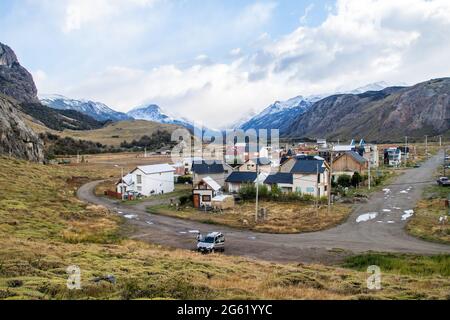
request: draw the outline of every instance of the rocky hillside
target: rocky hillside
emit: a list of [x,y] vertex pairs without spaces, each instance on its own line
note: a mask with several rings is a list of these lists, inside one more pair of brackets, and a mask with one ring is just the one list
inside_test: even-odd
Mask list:
[[0,155],[2,154],[32,161],[41,162],[44,160],[43,147],[43,143],[35,133],[25,124],[14,100],[1,94],[0,96]]
[[0,42],[0,93],[12,97],[20,103],[27,102],[32,102],[36,103],[39,102],[37,95],[37,90],[35,84],[31,75],[25,68],[21,66],[13,50]]
[[450,128],[450,77],[432,80],[409,87],[393,87],[378,91],[371,91],[360,94],[344,94],[331,96],[317,102],[305,113],[297,117],[290,128],[280,134],[290,137],[340,139],[363,138],[374,141],[402,141],[406,135],[412,138],[421,138],[425,135],[434,136],[443,134],[448,135]]

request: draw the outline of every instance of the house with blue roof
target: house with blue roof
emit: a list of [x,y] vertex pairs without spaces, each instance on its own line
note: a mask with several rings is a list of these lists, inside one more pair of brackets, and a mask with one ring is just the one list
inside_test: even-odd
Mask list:
[[303,194],[307,194],[318,197],[327,196],[329,185],[329,177],[330,169],[328,163],[322,158],[317,156],[299,155],[287,160],[280,168],[280,173],[284,173],[286,175],[275,177],[268,177],[268,183],[273,179],[281,178],[285,179],[281,185],[288,179],[289,175],[292,175],[292,190],[289,190],[289,186],[284,186],[284,191],[300,192]]
[[225,179],[233,172],[233,168],[226,163],[221,161],[213,160],[208,161],[204,160],[196,161],[192,164],[193,180],[194,185],[198,184],[203,178],[209,177],[216,181],[221,187],[225,187]]
[[268,174],[263,172],[259,174],[259,178],[257,180],[257,173],[255,172],[235,171],[229,175],[226,179],[226,183],[228,191],[232,193],[238,193],[243,185],[248,184],[254,184],[259,181],[259,184],[263,184]]

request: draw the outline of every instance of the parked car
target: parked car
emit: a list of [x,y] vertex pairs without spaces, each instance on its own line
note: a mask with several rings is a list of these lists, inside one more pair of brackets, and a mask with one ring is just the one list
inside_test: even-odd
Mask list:
[[208,253],[213,253],[218,251],[223,252],[225,251],[225,238],[223,234],[219,232],[211,232],[213,233],[209,233],[206,237],[199,236],[197,246],[197,251],[205,254]]
[[442,186],[450,186],[450,181],[448,177],[440,177],[437,181],[438,184]]

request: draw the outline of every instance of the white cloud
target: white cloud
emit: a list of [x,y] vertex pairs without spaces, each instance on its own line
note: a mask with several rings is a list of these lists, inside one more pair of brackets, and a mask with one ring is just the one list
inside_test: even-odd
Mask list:
[[[171,112],[196,120],[204,120],[209,127],[219,127],[241,117],[250,110],[264,107],[278,99],[286,99],[299,94],[305,95],[332,92],[338,88],[350,89],[373,82],[384,80],[392,83],[401,82],[413,83],[450,74],[450,1],[442,0],[431,1],[419,0],[378,1],[372,0],[340,0],[329,14],[323,23],[316,27],[301,26],[283,38],[272,40],[268,34],[254,43],[260,45],[256,51],[247,55],[236,55],[233,61],[227,64],[215,63],[201,63],[205,58],[194,60],[194,65],[189,67],[166,65],[147,70],[118,67],[111,67],[101,73],[93,75],[77,87],[66,88],[67,95],[84,96],[103,101],[124,111],[145,102],[155,102]],[[268,21],[275,4],[257,4],[247,8],[241,16],[241,27],[245,25],[251,26]]]
[[90,23],[98,22],[108,18],[113,18],[119,15],[127,9],[134,7],[146,7],[151,6],[158,0],[66,0],[66,9],[63,30],[66,33],[78,30]]
[[246,7],[236,20],[235,24],[237,29],[244,31],[252,30],[263,25],[269,21],[272,17],[273,12],[278,5],[274,2],[257,2],[253,4]]

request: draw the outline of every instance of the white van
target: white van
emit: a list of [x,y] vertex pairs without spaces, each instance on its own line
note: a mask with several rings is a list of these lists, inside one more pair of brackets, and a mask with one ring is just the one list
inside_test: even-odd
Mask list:
[[206,237],[199,237],[197,245],[197,251],[199,252],[206,253],[223,252],[225,251],[225,238],[223,234],[219,232],[211,232],[213,233],[209,233]]

